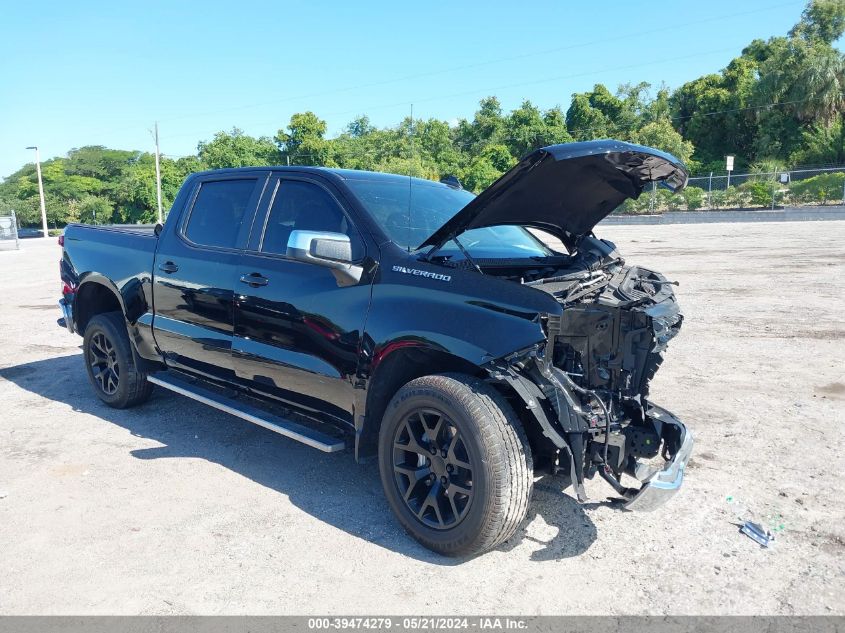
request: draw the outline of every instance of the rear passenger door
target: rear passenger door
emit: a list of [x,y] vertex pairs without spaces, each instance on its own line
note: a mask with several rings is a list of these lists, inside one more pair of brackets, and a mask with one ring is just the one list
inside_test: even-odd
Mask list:
[[234,372],[231,354],[234,322],[233,305],[234,277],[240,251],[246,244],[262,191],[269,177],[269,172],[244,172],[216,175],[196,182],[178,222],[167,226],[160,238],[153,269],[155,315],[153,325],[156,342],[169,365],[217,379],[234,380]]
[[286,255],[289,238],[293,230],[343,233],[350,238],[354,261],[365,261],[365,242],[340,198],[327,182],[306,176],[295,176],[288,172],[274,177],[268,185],[249,243],[236,271],[237,287],[235,294],[235,332],[233,342],[234,367],[238,379],[254,390],[276,398],[299,409],[330,416],[337,421],[351,424],[353,416],[353,387],[358,361],[358,348],[369,304],[371,276],[365,273],[357,283],[340,283],[331,269],[317,264],[290,259]]

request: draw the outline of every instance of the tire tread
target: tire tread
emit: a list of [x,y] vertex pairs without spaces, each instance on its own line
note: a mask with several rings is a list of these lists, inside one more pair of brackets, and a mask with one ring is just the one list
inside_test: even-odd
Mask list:
[[88,336],[93,327],[99,327],[105,331],[121,356],[125,359],[125,369],[120,377],[121,386],[118,388],[124,392],[116,399],[105,399],[94,384],[94,388],[101,400],[111,407],[123,409],[136,406],[147,400],[151,394],[153,385],[147,381],[146,374],[136,368],[135,363],[126,329],[124,317],[121,312],[109,312],[99,314],[93,317],[86,327],[85,342],[87,347]]
[[492,549],[513,536],[526,515],[533,485],[533,463],[528,440],[518,417],[502,394],[481,379],[464,374],[445,373],[425,376],[412,380],[400,389],[394,397],[394,401],[408,391],[433,390],[451,398],[457,406],[467,412],[475,425],[492,458],[489,468],[493,475],[491,483],[492,489],[480,532],[468,535],[447,544],[427,540],[423,535],[410,533],[425,546],[440,553],[453,556],[468,556]]

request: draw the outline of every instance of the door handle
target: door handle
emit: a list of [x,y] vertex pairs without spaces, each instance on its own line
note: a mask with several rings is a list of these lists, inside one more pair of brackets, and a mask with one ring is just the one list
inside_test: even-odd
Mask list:
[[158,266],[159,270],[165,273],[171,274],[176,272],[180,269],[178,265],[171,261],[168,261]]
[[240,278],[240,281],[252,287],[256,287],[265,286],[269,284],[269,279],[261,275],[260,273],[254,272],[254,273],[242,275]]

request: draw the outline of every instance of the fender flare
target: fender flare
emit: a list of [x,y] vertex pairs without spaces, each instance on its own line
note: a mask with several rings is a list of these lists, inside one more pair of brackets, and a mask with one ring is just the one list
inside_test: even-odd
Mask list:
[[[405,332],[387,341],[363,350],[364,362],[359,369],[360,388],[355,399],[355,454],[358,461],[372,448],[389,401],[401,386],[420,376],[453,371],[481,376],[486,375],[479,360],[487,354],[481,349],[466,345],[453,348],[422,333]],[[408,356],[418,354],[421,358],[405,363],[398,363],[403,359],[408,360]]]
[[105,276],[99,273],[88,273],[82,277],[74,297],[73,309],[74,319],[74,325],[78,326],[78,315],[82,312],[81,305],[78,303],[84,289],[90,288],[92,284],[106,289],[117,301],[121,311],[126,319],[126,310],[125,303],[121,294],[112,280]]

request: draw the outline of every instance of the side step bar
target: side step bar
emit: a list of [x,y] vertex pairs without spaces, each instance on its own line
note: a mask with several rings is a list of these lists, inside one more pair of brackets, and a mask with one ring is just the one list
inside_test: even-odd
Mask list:
[[170,374],[152,374],[146,378],[149,382],[245,420],[279,434],[327,453],[337,452],[345,449],[345,441],[268,413],[248,404],[221,394]]

